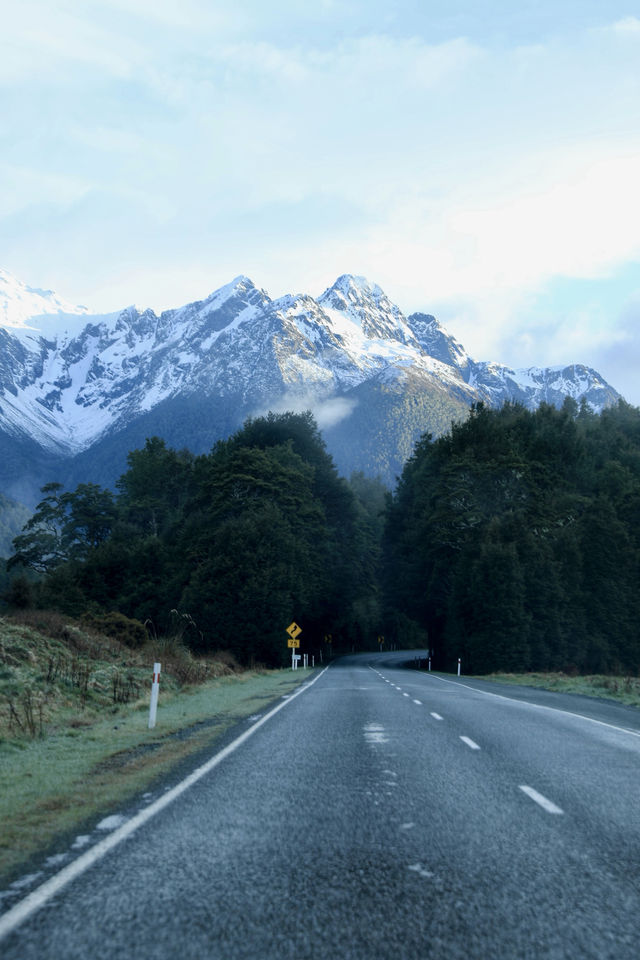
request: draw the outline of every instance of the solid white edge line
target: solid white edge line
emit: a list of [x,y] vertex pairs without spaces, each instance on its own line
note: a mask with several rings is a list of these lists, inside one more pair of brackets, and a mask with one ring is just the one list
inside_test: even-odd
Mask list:
[[531,787],[526,785],[520,785],[519,789],[527,795],[539,805],[547,812],[551,814],[564,814],[563,810],[547,798]]
[[538,709],[561,713],[565,715],[584,720],[613,730],[640,738],[640,732],[616,726],[607,722],[556,707],[541,704],[537,704],[530,701],[506,696],[479,689],[469,684],[456,681],[452,681],[435,675],[432,673],[428,675],[430,679],[459,686],[487,696],[515,703],[523,704]]
[[328,670],[328,665],[312,680],[303,684],[285,700],[281,702],[233,741],[161,797],[60,871],[0,917],[0,940],[14,930],[73,880],[82,874],[111,850],[171,803],[234,752],[264,724],[299,695],[307,690]]
[[461,736],[459,737],[471,750],[481,750],[480,746],[476,743],[470,738],[466,736]]

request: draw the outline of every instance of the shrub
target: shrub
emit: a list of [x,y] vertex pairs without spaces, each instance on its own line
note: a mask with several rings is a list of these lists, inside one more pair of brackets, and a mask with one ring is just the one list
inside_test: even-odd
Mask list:
[[12,578],[4,596],[4,600],[10,608],[22,610],[31,607],[33,600],[33,590],[31,581],[23,573]]
[[145,644],[148,638],[147,632],[143,624],[138,620],[129,618],[119,612],[113,611],[105,614],[85,614],[82,618],[83,624],[91,628],[123,643],[131,649],[139,649]]
[[67,641],[69,637],[69,618],[57,610],[41,609],[25,609],[18,611],[12,611],[10,618],[11,622],[36,630],[44,636]]

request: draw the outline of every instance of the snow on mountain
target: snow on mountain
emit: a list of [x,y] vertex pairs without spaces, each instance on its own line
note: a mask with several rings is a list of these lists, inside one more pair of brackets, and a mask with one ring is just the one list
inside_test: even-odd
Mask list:
[[66,314],[60,314],[61,334],[33,330],[40,317],[18,331],[5,330],[0,371],[0,424],[11,433],[32,436],[41,446],[71,454],[89,446],[97,437],[120,422],[126,422],[179,392],[209,385],[205,370],[220,357],[214,346],[222,335],[233,336],[233,331],[252,320],[270,300],[246,278],[240,278],[205,299],[158,315],[132,306],[112,315],[83,316],[82,330],[72,335],[65,331]]
[[453,336],[449,334],[439,322],[431,315],[416,313],[408,316],[408,324],[423,351],[445,364],[455,367],[465,374],[473,362],[462,346]]
[[619,396],[596,370],[581,364],[575,364],[545,368],[535,367],[514,369],[492,361],[477,362],[470,357],[459,342],[446,331],[433,316],[422,314],[409,315],[408,322],[421,346],[429,355],[458,370],[465,381],[477,394],[479,399],[493,406],[502,404],[507,400],[520,403],[532,409],[543,403],[561,406],[567,396],[579,401],[584,397],[594,410],[599,410],[615,401]]
[[418,313],[406,318],[377,285],[361,277],[343,275],[316,300],[305,293],[273,300],[247,277],[239,276],[206,298],[160,314],[132,306],[110,315],[90,315],[85,307],[73,307],[50,291],[34,290],[0,270],[0,384],[0,430],[13,437],[31,438],[43,449],[69,457],[92,446],[99,438],[127,426],[168,400],[193,396],[246,412],[281,405],[284,398],[322,405],[367,383],[403,385],[413,391],[444,391],[468,404],[479,399],[495,405],[512,398],[532,407],[543,401],[561,403],[565,395],[585,396],[595,409],[615,401],[618,395],[594,371],[582,366],[518,371],[493,363],[476,363],[433,317]]
[[[73,305],[60,297],[53,291],[30,287],[18,280],[5,270],[0,269],[0,327],[14,331],[26,328],[39,330],[48,325],[44,318],[55,316],[58,330],[71,323],[72,318],[85,317],[90,313],[87,307]],[[35,318],[41,318],[41,324],[33,322]]]
[[473,364],[469,382],[489,405],[501,404],[506,398],[532,408],[545,403],[560,407],[567,396],[579,401],[584,397],[593,410],[600,410],[615,401],[619,396],[596,370],[581,364],[543,368],[536,367],[513,369],[496,363],[485,362]]
[[346,338],[358,340],[362,343],[373,341],[399,342],[405,344],[416,344],[415,338],[399,308],[392,303],[378,285],[371,283],[362,277],[343,275],[318,298],[318,303],[335,324],[336,333],[343,333]]

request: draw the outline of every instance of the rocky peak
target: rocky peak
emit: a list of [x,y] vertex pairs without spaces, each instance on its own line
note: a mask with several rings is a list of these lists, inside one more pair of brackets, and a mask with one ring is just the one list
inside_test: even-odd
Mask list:
[[428,355],[446,364],[457,368],[463,371],[467,369],[470,363],[470,358],[460,343],[444,329],[434,316],[422,313],[413,313],[407,319],[408,325],[422,348]]
[[338,312],[359,326],[367,339],[397,340],[404,344],[410,343],[414,338],[400,309],[392,303],[381,288],[363,277],[344,274],[318,298],[318,304],[325,310]]

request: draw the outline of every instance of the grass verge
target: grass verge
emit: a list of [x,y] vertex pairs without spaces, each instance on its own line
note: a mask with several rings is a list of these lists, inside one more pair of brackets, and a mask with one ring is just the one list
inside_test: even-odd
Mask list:
[[[302,671],[275,670],[233,671],[222,661],[195,661],[175,644],[161,652],[150,650],[132,651],[112,639],[87,635],[76,625],[63,624],[57,638],[50,622],[47,635],[30,625],[4,621],[0,621],[0,887],[16,879],[39,855],[71,840],[75,831],[92,828],[99,819],[131,801],[191,756],[212,746],[236,722],[264,711],[267,704],[291,691],[310,675]],[[151,666],[156,656],[163,664],[157,722],[155,729],[148,730]],[[199,684],[180,682],[180,674],[199,678]]]
[[571,693],[613,700],[622,704],[640,707],[640,679],[632,677],[619,677],[603,675],[574,676],[562,673],[535,673],[517,674],[496,672],[492,674],[479,676],[477,679],[487,680],[510,684],[530,686],[553,691]]

